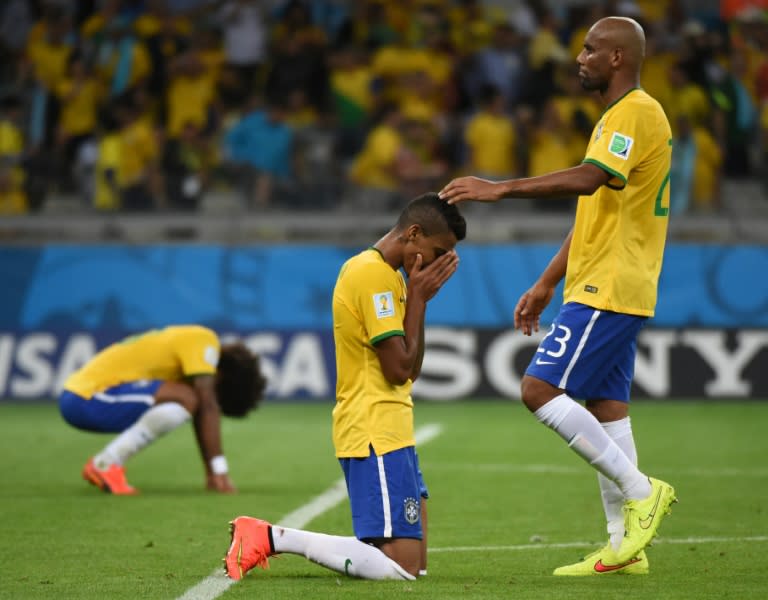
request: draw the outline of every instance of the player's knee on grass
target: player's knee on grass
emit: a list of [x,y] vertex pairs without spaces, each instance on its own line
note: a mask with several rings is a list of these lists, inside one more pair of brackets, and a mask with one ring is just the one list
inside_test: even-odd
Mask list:
[[417,539],[407,538],[396,538],[388,540],[381,540],[380,543],[373,542],[384,554],[397,563],[406,571],[413,576],[418,577],[422,563],[422,541]]

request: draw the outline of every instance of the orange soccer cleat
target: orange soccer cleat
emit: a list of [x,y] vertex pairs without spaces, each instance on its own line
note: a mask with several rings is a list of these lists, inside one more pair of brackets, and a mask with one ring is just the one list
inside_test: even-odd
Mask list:
[[113,464],[105,469],[99,469],[94,463],[91,457],[83,468],[82,475],[85,480],[98,487],[104,491],[116,495],[134,495],[138,493],[137,489],[129,485],[126,479],[124,469],[121,465]]
[[245,516],[239,516],[230,522],[231,543],[224,559],[226,573],[232,580],[239,580],[249,571],[257,566],[265,569],[269,568],[268,557],[274,554],[273,545],[271,541],[271,525],[266,521]]

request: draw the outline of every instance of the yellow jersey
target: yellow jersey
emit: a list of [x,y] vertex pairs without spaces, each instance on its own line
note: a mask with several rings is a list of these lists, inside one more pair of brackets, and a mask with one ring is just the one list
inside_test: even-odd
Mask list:
[[196,325],[185,325],[168,327],[129,337],[104,349],[80,369],[69,376],[63,385],[65,389],[88,399],[96,393],[122,383],[145,380],[181,381],[186,378],[199,375],[212,375],[216,373],[220,349],[220,343],[216,334],[208,328]]
[[363,149],[354,159],[350,172],[350,178],[358,185],[392,191],[397,190],[397,180],[394,173],[398,152],[402,144],[402,140],[398,131],[388,125],[384,124],[376,127],[368,134]]
[[[102,210],[117,210],[122,206],[118,187],[119,172],[122,147],[121,138],[118,133],[108,133],[99,139],[98,148],[98,157],[96,161],[94,195],[93,201],[95,209]],[[108,171],[112,171],[114,179],[111,183],[107,176]]]
[[645,316],[653,316],[657,297],[657,284],[662,264],[668,221],[670,191],[669,186],[672,146],[670,125],[659,103],[641,89],[635,88],[607,108],[594,129],[583,162],[595,164],[613,176],[591,196],[579,196],[567,267],[564,296],[564,302],[578,302],[603,310]]
[[515,149],[516,139],[516,133],[515,128],[511,120],[505,116],[485,111],[481,111],[471,118],[467,124],[464,135],[465,142],[470,150],[471,170],[485,176],[500,177],[508,177],[514,175],[516,171]]
[[12,121],[0,119],[0,156],[4,161],[10,158],[10,162],[14,162],[19,159],[24,149],[24,140],[22,132]]
[[406,285],[402,274],[387,264],[377,249],[371,247],[348,260],[341,268],[333,294],[333,320],[337,375],[336,404],[333,413],[333,441],[337,457],[368,457],[371,445],[378,456],[401,448],[415,445],[413,426],[413,403],[410,395],[412,381],[397,386],[389,383],[384,376],[374,345],[387,337],[404,335]]
[[79,86],[71,79],[64,78],[56,87],[56,92],[60,100],[61,108],[59,119],[59,128],[64,134],[74,136],[94,133],[97,128],[97,120],[98,106],[102,95],[98,82],[94,79],[87,80]]
[[159,151],[156,136],[148,120],[136,119],[121,130],[119,135],[120,143],[118,170],[118,183],[121,188],[136,184],[145,180],[147,176],[147,169],[158,157]]

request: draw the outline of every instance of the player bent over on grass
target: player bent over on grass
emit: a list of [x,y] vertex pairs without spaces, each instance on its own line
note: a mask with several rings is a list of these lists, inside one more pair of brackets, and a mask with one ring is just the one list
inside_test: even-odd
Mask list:
[[119,432],[118,436],[87,462],[82,473],[84,479],[107,492],[120,495],[136,494],[137,490],[126,482],[124,463],[132,456],[162,436],[192,418],[197,441],[205,467],[207,489],[227,493],[235,491],[222,450],[220,431],[220,413],[233,417],[243,417],[260,402],[266,382],[260,371],[259,358],[240,342],[222,345],[214,332],[202,326],[186,325],[154,330],[128,338],[104,349],[66,380],[59,398],[60,411],[65,420],[75,428],[97,432]]
[[[556,285],[565,277],[564,304],[533,358],[522,381],[522,400],[538,420],[558,433],[573,450],[597,470],[610,540],[608,544],[579,562],[556,569],[554,575],[647,574],[648,560],[645,551],[675,499],[674,489],[666,482],[650,478],[637,468],[637,455],[627,409],[639,330],[654,313],[668,222],[672,132],[661,106],[640,87],[639,75],[645,51],[645,36],[640,24],[629,18],[607,17],[591,26],[577,60],[582,87],[599,93],[607,108],[593,131],[582,165],[536,177],[494,183],[474,177],[459,178],[449,183],[439,195],[450,204],[469,200],[492,202],[505,197],[533,198],[579,195],[575,223],[561,248],[533,286],[520,299],[514,311],[515,326],[528,335],[538,329],[540,315],[553,296]],[[572,399],[586,399],[586,408]]]
[[[444,203],[433,193],[414,198],[402,212],[395,226],[373,246],[348,260],[340,269],[333,295],[333,317],[337,373],[336,404],[333,413],[333,442],[346,480],[355,537],[345,537],[292,529],[242,515],[231,522],[232,542],[224,560],[228,576],[239,580],[254,566],[268,567],[267,557],[281,553],[299,554],[334,571],[366,579],[412,579],[426,572],[426,490],[415,449],[411,388],[421,369],[424,350],[424,322],[427,303],[456,270],[459,260],[454,248],[465,237],[466,224],[456,207]],[[407,286],[400,271],[401,267],[408,276]]]

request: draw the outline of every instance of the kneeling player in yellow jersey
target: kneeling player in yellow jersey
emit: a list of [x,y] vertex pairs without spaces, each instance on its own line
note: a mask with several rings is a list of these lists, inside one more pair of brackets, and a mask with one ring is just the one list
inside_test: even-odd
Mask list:
[[234,417],[243,417],[260,402],[266,382],[260,371],[259,358],[241,343],[221,344],[214,331],[198,325],[184,325],[149,331],[129,338],[105,348],[66,380],[59,398],[59,408],[64,419],[73,426],[87,431],[120,433],[117,437],[86,463],[82,475],[87,481],[112,494],[127,495],[138,493],[125,479],[124,464],[129,458],[164,434],[192,419],[206,474],[208,489],[225,493],[234,492],[235,488],[229,477],[227,461],[223,453],[220,432],[220,413]]
[[[577,454],[597,470],[610,541],[604,547],[580,561],[555,569],[554,575],[648,574],[646,551],[675,498],[673,486],[640,472],[628,411],[638,332],[654,313],[668,222],[672,132],[662,107],[641,88],[639,75],[645,51],[645,36],[640,24],[629,18],[607,16],[589,29],[577,60],[582,88],[600,94],[606,108],[592,135],[582,165],[534,177],[494,183],[470,176],[451,181],[439,194],[449,204],[468,200],[492,202],[505,197],[535,198],[579,195],[575,224],[559,252],[529,290],[522,295],[514,311],[514,323],[527,335],[538,329],[540,316],[554,295],[556,285],[565,277],[563,305],[528,367],[521,386],[522,401],[538,420],[558,433]],[[586,400],[586,408],[573,400]]]
[[[333,413],[333,442],[347,483],[355,537],[344,537],[292,529],[242,515],[232,522],[232,542],[225,558],[227,575],[237,580],[256,565],[266,567],[268,556],[281,553],[299,554],[334,571],[366,579],[412,579],[426,572],[426,490],[415,450],[411,385],[420,373],[424,350],[424,322],[427,303],[456,270],[459,260],[454,248],[466,235],[466,223],[456,207],[444,203],[433,193],[414,198],[402,212],[395,226],[373,246],[348,260],[340,269],[333,296],[333,316],[337,371],[336,404]],[[408,276],[407,285],[400,271],[401,267]]]

